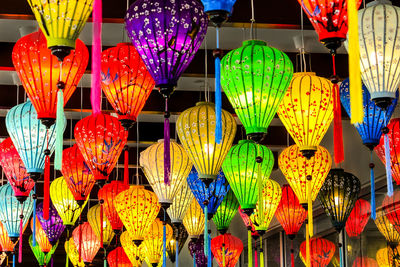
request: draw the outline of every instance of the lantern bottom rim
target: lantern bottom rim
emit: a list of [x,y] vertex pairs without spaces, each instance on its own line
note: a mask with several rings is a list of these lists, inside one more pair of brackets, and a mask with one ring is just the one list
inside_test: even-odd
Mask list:
[[377,106],[383,110],[387,110],[387,108],[391,105],[394,98],[393,98],[391,94],[384,94],[380,93],[379,95],[381,96],[377,97],[373,97],[373,93],[371,93],[371,98]]
[[46,128],[47,129],[49,129],[53,124],[54,126],[55,120],[55,118],[39,118],[41,122]]

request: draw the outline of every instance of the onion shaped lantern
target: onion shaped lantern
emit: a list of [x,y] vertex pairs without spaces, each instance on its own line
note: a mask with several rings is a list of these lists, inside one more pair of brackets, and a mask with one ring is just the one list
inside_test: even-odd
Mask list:
[[133,266],[135,267],[138,266],[142,266],[143,259],[142,254],[140,248],[142,248],[142,246],[138,247],[134,244],[133,240],[132,240],[128,231],[125,231],[121,234],[120,239],[121,245]]
[[93,9],[93,0],[79,0],[56,2],[51,1],[27,0],[37,21],[47,40],[47,46],[57,58],[61,61],[72,52],[70,51],[76,48],[75,43],[87,20]]
[[127,141],[128,132],[124,130],[120,122],[112,116],[101,113],[97,113],[84,118],[77,123],[74,130],[74,134],[78,146],[86,163],[92,172],[96,181],[102,186],[107,179],[113,169]]
[[393,224],[390,221],[383,211],[377,211],[377,216],[375,220],[375,223],[379,231],[385,238],[388,244],[391,248],[395,248],[400,242],[400,235]]
[[357,257],[354,261],[352,267],[379,267],[379,266],[376,260],[372,258],[366,257]]
[[[328,266],[335,252],[335,247],[334,243],[326,239],[318,237],[314,237],[310,239],[310,249],[311,263],[310,267],[323,267]],[[306,261],[305,262],[307,251],[306,253],[307,242],[305,241],[300,244],[300,257],[305,265]]]
[[117,212],[115,203],[114,202],[116,196],[120,193],[124,191],[129,189],[129,186],[124,183],[120,181],[113,181],[103,186],[98,192],[98,198],[100,202],[103,202],[102,207],[103,205],[104,212],[113,230],[117,231],[122,230],[123,224]]
[[[379,267],[387,267],[398,266],[400,263],[400,261],[396,256],[392,249],[386,247],[378,250],[376,254],[376,260],[378,264]],[[396,248],[398,252],[399,249],[400,248]]]
[[196,266],[197,267],[206,267],[207,265],[207,258],[204,253],[204,235],[200,235],[197,239],[193,239],[189,241],[188,245],[188,249],[190,253],[190,254],[193,258],[193,261]]
[[104,245],[108,246],[111,242],[115,235],[111,226],[110,222],[108,221],[107,217],[103,217],[103,221],[101,221],[101,211],[100,204],[97,204],[93,206],[88,210],[87,217],[88,221],[92,229],[99,240],[101,240],[101,234],[103,234],[103,238],[102,240]]
[[138,246],[140,245],[144,238],[146,231],[154,221],[160,209],[160,206],[156,194],[150,191],[145,190],[143,186],[132,186],[127,190],[123,191],[116,196],[114,200],[115,208],[119,216],[125,227],[130,234],[134,243]]
[[204,230],[205,220],[204,214],[202,209],[198,202],[194,199],[193,199],[187,211],[183,220],[183,224],[185,227],[191,239],[197,239],[202,234]]
[[63,233],[65,226],[63,222],[56,209],[52,203],[50,203],[49,214],[49,219],[47,220],[44,218],[43,201],[36,206],[36,217],[47,237],[51,245],[55,245],[58,241]]
[[400,233],[400,201],[400,191],[396,190],[392,196],[388,196],[387,194],[382,203],[382,208],[386,216],[390,222],[399,233]]
[[214,256],[219,266],[230,267],[234,267],[238,261],[242,251],[243,251],[243,245],[242,241],[238,238],[229,234],[218,235],[220,236],[214,237],[211,241],[211,249]]
[[76,227],[72,233],[73,239],[77,249],[81,255],[82,259],[85,264],[91,263],[96,255],[100,247],[100,241],[95,234],[88,222],[84,222],[86,223],[81,224],[77,227]]
[[363,199],[358,199],[355,203],[355,204],[346,222],[345,228],[347,233],[349,237],[355,237],[360,235],[363,231],[370,217],[370,203],[367,201]]
[[110,267],[133,267],[133,265],[130,261],[123,248],[122,247],[118,247],[108,253],[107,257],[107,261]]
[[55,251],[57,247],[57,246],[52,247],[50,251],[46,253],[42,251],[38,243],[34,247],[32,239],[33,241],[32,234],[29,238],[29,244],[33,253],[39,264],[39,266],[47,266],[49,263],[51,259],[51,258]]
[[226,195],[222,201],[215,214],[213,217],[214,224],[215,224],[218,231],[222,235],[226,233],[230,225],[232,220],[236,214],[238,210],[239,206],[239,204],[232,190],[229,190]]
[[[35,220],[32,218],[30,223],[32,232],[35,232],[35,237],[37,244],[38,242],[39,247],[42,252],[47,253],[51,251],[53,246],[52,245],[49,241],[49,240],[46,234],[42,228],[40,223],[39,220],[35,219]],[[33,226],[35,222],[35,229]]]
[[315,73],[307,72],[295,73],[286,94],[280,103],[278,113],[280,119],[291,136],[299,147],[303,155],[309,159],[314,155],[318,148],[317,148],[328,129],[333,118],[333,92],[331,82],[327,79],[315,75]]
[[64,247],[69,259],[74,267],[85,267],[85,264],[81,258],[79,261],[79,254],[74,242],[73,237],[72,237],[67,241],[65,242]]
[[120,43],[115,47],[110,48],[103,51],[101,57],[101,86],[104,93],[110,103],[116,112],[122,125],[126,130],[130,128],[136,120],[150,94],[154,87],[155,83],[149,72],[148,72],[144,63],[136,49],[132,44],[124,43]]
[[3,252],[10,252],[14,251],[15,243],[11,241],[6,229],[3,225],[4,224],[0,222],[0,245],[2,249]]
[[183,224],[179,224],[181,225],[173,225],[173,228],[174,234],[171,240],[167,244],[166,249],[169,257],[172,263],[173,261],[173,264],[176,260],[178,258],[179,254],[184,246],[186,241],[188,237],[188,234]]
[[8,181],[12,187],[16,198],[22,201],[28,197],[30,192],[36,183],[31,179],[30,179],[25,167],[10,137],[1,142],[0,145],[0,164],[5,175]]
[[186,180],[185,179],[182,183],[182,187],[181,188],[176,194],[173,200],[172,204],[167,211],[173,225],[178,225],[182,224],[183,219],[185,216],[186,212],[188,209],[194,198],[193,194]]
[[268,46],[264,41],[256,40],[248,40],[243,42],[243,46],[231,51],[221,60],[221,84],[228,98],[245,129],[248,137],[258,142],[262,139],[267,132],[268,127],[275,115],[279,104],[284,97],[290,83],[293,73],[293,66],[288,56],[277,49]]

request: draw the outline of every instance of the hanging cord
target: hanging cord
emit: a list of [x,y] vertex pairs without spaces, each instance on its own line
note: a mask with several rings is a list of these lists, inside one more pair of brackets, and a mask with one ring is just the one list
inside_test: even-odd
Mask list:
[[175,258],[176,262],[175,267],[179,267],[179,243],[178,239],[179,235],[179,230],[177,227],[176,231],[177,229],[176,236],[176,247]]
[[264,267],[264,259],[263,244],[263,237],[261,234],[260,239],[260,267]]
[[163,261],[162,266],[165,267],[166,267],[166,210],[167,209],[163,208],[163,214],[164,212],[163,217],[164,215],[163,220]]
[[330,79],[333,85],[333,89],[334,115],[334,158],[335,164],[339,164],[339,163],[343,162],[344,158],[343,141],[342,124],[341,113],[341,106],[339,88],[339,84],[338,86],[339,79],[336,73],[336,63],[335,59],[336,55],[336,50],[332,48],[331,52],[332,60],[333,75]]
[[252,242],[251,229],[249,226],[248,233],[248,265],[249,267],[253,267],[252,258]]
[[253,26],[254,28],[255,18],[254,2],[254,0],[251,0],[251,18],[250,22],[251,20],[250,35],[250,39],[253,39],[254,32],[252,31],[254,31]]
[[[204,214],[205,218],[204,229],[204,253],[206,257],[210,256],[208,254],[208,206],[209,200],[207,199],[205,199],[203,203],[204,207]],[[208,197],[208,188],[206,185],[205,190],[205,196]]]
[[66,227],[67,232],[66,237],[67,246],[66,261],[66,265],[64,266],[69,267],[69,260],[70,246],[69,248],[70,244],[69,240],[70,236],[69,231],[69,226]]
[[136,185],[139,185],[139,143],[140,145],[139,136],[139,122],[137,118],[136,127],[136,133],[137,137],[136,144]]
[[371,218],[375,220],[376,218],[376,211],[375,192],[374,169],[375,165],[373,161],[373,149],[371,149],[370,152],[370,164],[369,162],[370,174],[371,192]]
[[390,143],[388,133],[389,135],[389,129],[387,126],[387,119],[386,110],[384,110],[385,114],[384,115],[384,119],[385,127],[381,130],[384,135],[384,139],[385,157],[385,165],[387,180],[387,194],[389,197],[393,195],[393,184],[392,179],[391,164],[391,160]]
[[225,233],[223,236],[222,251],[222,267],[226,267],[226,257],[225,242]]
[[36,183],[35,183],[33,191],[34,191],[34,194],[32,196],[34,202],[33,209],[33,219],[32,236],[32,246],[35,247],[36,245],[36,212],[36,205],[37,201],[36,188]]
[[19,245],[18,258],[18,262],[21,263],[22,261],[22,251],[23,233],[23,225],[24,213],[23,215],[24,207],[24,202],[21,203],[20,219],[19,232],[20,230],[19,237]]
[[263,223],[264,219],[264,207],[263,190],[262,171],[262,166],[263,158],[261,155],[261,151],[260,146],[261,145],[257,144],[257,155],[258,155],[255,160],[256,160],[257,166],[257,176],[258,196],[258,221],[260,225]]
[[104,232],[103,228],[104,216],[104,206],[103,208],[104,200],[102,199],[99,200],[100,208],[100,223],[101,221],[100,230],[100,242],[101,248],[104,248],[104,246],[103,242],[104,236],[103,237],[104,233],[102,232]]
[[169,97],[165,96],[165,102],[164,123],[164,184],[169,186],[170,184],[170,169],[171,165],[170,156],[170,120],[169,122],[170,113],[168,109],[168,98]]
[[124,180],[124,184],[129,185],[129,149],[128,145],[125,145],[123,151],[124,149]]
[[258,259],[257,246],[257,242],[255,239],[254,250],[254,255],[255,263],[255,267],[258,267]]
[[300,51],[300,60],[301,72],[307,72],[307,69],[305,57],[305,51],[304,34],[304,25],[303,10],[301,6],[300,7],[301,27],[301,48],[299,49]]
[[207,263],[207,267],[212,267],[212,259],[211,244],[211,229],[208,229],[208,250]]
[[65,88],[65,84],[62,80],[62,74],[63,62],[61,61],[60,60],[59,65],[60,71],[59,80],[57,83],[57,90],[58,88],[57,96],[57,100],[56,123],[56,137],[55,150],[54,169],[57,170],[61,170],[62,166],[63,139],[64,132],[65,128],[64,103],[64,96],[63,92]]
[[313,237],[313,208],[312,204],[311,187],[312,177],[313,176],[309,175],[305,178],[307,179],[306,184],[307,182],[307,196],[308,204],[307,202],[308,210],[308,221],[309,233],[308,233],[310,237]]
[[205,52],[205,70],[204,83],[204,87],[205,101],[207,102],[211,101],[209,99],[209,93],[208,76],[208,52],[207,39],[207,35],[206,35],[204,40]]
[[309,226],[308,219],[305,220],[306,224],[306,267],[311,267],[311,258],[310,247],[310,243]]
[[193,256],[193,267],[196,267],[196,254],[194,251]]
[[219,144],[221,143],[222,135],[222,115],[221,84],[221,63],[222,51],[219,47],[219,27],[216,27],[216,48],[213,52],[213,55],[215,59],[215,118],[216,122],[215,131],[215,141],[218,145]]
[[46,136],[46,149],[44,150],[45,158],[44,180],[44,191],[43,212],[43,216],[45,220],[48,220],[49,218],[50,197],[49,195],[50,179],[50,160],[49,139],[49,129],[47,129]]
[[294,267],[294,252],[293,243],[293,239],[291,239],[291,247],[290,251],[291,257],[291,267]]

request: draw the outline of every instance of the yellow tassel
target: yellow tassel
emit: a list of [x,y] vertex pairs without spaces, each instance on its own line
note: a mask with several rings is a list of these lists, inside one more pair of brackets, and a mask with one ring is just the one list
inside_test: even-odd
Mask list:
[[309,236],[312,237],[313,235],[313,208],[312,204],[311,189],[311,180],[308,180],[307,183],[307,191],[308,209],[308,220],[309,232]]
[[263,245],[263,239],[261,235],[260,237],[260,267],[264,267],[264,257],[262,245]]
[[[260,226],[264,224],[264,213],[263,196],[262,192],[263,192],[262,170],[261,171],[262,160],[261,162],[257,164],[258,166],[257,174],[258,194],[258,222]],[[260,154],[260,145],[257,145],[257,155],[262,158],[262,157]]]
[[347,1],[348,7],[348,41],[349,63],[349,72],[350,94],[351,124],[362,123],[364,115],[363,112],[363,101],[361,80],[360,61],[359,45],[358,22],[358,13],[355,0]]
[[310,249],[310,244],[309,229],[309,225],[307,222],[306,227],[306,265],[307,267],[311,267]]
[[252,241],[251,232],[252,231],[248,230],[248,267],[253,267],[252,258]]

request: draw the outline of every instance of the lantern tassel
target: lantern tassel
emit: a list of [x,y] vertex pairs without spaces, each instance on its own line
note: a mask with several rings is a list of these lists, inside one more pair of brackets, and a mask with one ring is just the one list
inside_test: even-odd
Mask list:
[[387,194],[389,197],[393,195],[393,184],[392,180],[391,163],[390,150],[390,146],[388,132],[389,131],[387,127],[385,127],[383,129],[384,135],[384,139],[385,159],[385,164],[387,180]]
[[352,124],[358,123],[362,123],[364,115],[363,114],[363,101],[361,81],[360,60],[359,45],[358,22],[358,14],[356,5],[356,1],[347,1],[348,21],[348,40],[349,62],[349,72],[350,94],[350,99],[351,121]]
[[22,261],[22,253],[23,231],[23,217],[24,219],[23,210],[23,203],[21,209],[20,219],[19,232],[20,230],[19,237],[19,245],[18,258],[18,262],[21,263]]
[[[205,218],[204,233],[204,253],[207,258],[208,256],[208,206],[206,205],[204,205],[204,214]],[[206,193],[208,193],[207,191]]]
[[13,267],[15,267],[15,263],[16,259],[15,257],[15,253],[13,253]]
[[251,232],[252,231],[248,230],[248,265],[249,267],[253,267],[252,258],[252,241]]
[[[263,159],[261,156],[257,156],[256,159],[257,165],[257,176],[258,196],[258,220],[260,223],[264,221],[264,209],[263,194],[263,190],[262,171],[261,166]],[[260,155],[261,151],[259,143],[257,146],[257,155]]]
[[170,114],[168,110],[168,99],[169,98],[165,97],[165,104],[164,125],[164,184],[166,185],[170,185],[170,179],[169,181],[170,173],[170,164],[171,166],[170,159],[170,124],[169,120]]
[[333,84],[334,98],[333,100],[334,104],[334,160],[336,164],[338,164],[344,160],[343,141],[342,127],[341,110],[340,96],[338,83],[338,79],[336,75],[335,51],[331,52],[332,56],[333,72],[333,77],[331,80]]
[[374,164],[372,158],[373,154],[373,150],[371,150],[371,160],[369,165],[370,169],[370,174],[371,192],[371,218],[375,220],[376,218],[376,210],[375,193],[375,189],[374,172]]
[[254,256],[255,258],[255,267],[258,267],[258,258],[257,251],[257,247],[255,246]]
[[48,220],[49,218],[50,197],[49,195],[50,179],[50,159],[49,155],[46,155],[45,158],[44,178],[44,192],[43,211],[43,216],[45,220]]
[[[33,219],[32,236],[32,246],[35,247],[36,245],[36,205],[37,199],[35,196],[33,200],[34,205],[33,210]],[[36,185],[35,183],[34,190],[34,195],[36,195]]]
[[339,257],[340,263],[340,267],[343,267],[343,259],[342,244],[340,243],[338,244],[339,252]]
[[[64,111],[64,104],[63,87],[61,90],[61,87],[58,91],[57,96],[57,103],[56,124],[56,136],[55,151],[54,168],[57,170],[61,170],[62,164],[63,141],[64,130],[65,128]],[[61,82],[59,82],[59,84],[64,84]]]
[[223,242],[222,247],[222,266],[225,267],[226,266],[225,251],[225,245]]
[[124,149],[124,184],[129,185],[129,154],[127,145]]
[[293,244],[293,240],[291,240],[291,251],[290,249],[291,257],[291,266],[294,267],[294,253]]
[[212,267],[212,259],[211,244],[211,229],[208,234],[208,252],[207,263],[208,267]]
[[64,266],[69,267],[69,230],[67,227],[67,235],[66,239],[67,245],[66,262],[66,265]]
[[214,53],[215,59],[215,111],[216,115],[215,116],[216,120],[215,135],[215,141],[218,145],[219,144],[221,143],[222,135],[222,111],[221,90],[221,82],[220,84],[221,70],[220,72],[221,65],[220,58],[221,54],[219,48],[219,27],[216,27],[216,49],[217,53]]
[[107,267],[107,255],[106,257],[107,253],[107,251],[104,247],[104,257],[103,266],[106,267]]
[[311,178],[310,176],[306,179],[310,179],[310,180],[307,181],[307,191],[308,209],[308,217],[309,235],[311,237],[313,237],[313,210],[311,193]]
[[175,263],[176,267],[179,267],[179,242],[177,237],[176,242],[176,252],[175,256],[176,264]]
[[94,0],[93,6],[93,10],[92,37],[92,66],[91,89],[91,100],[92,110],[93,114],[97,114],[101,112],[101,88],[100,84],[101,66],[101,50],[102,42],[101,38],[102,24],[102,0]]
[[196,267],[196,253],[193,253],[193,267]]
[[163,261],[162,266],[165,267],[166,267],[166,226],[165,215],[165,211],[164,209],[164,214],[163,231]]
[[103,245],[103,230],[104,214],[103,205],[104,204],[100,203],[100,219],[101,223],[100,228],[100,242],[101,248],[105,247]]
[[307,262],[306,266],[309,267],[311,267],[311,260],[310,255],[311,257],[310,250],[310,242],[309,227],[308,220],[306,223],[306,264]]
[[264,267],[264,260],[263,245],[263,239],[261,235],[260,240],[260,267]]

